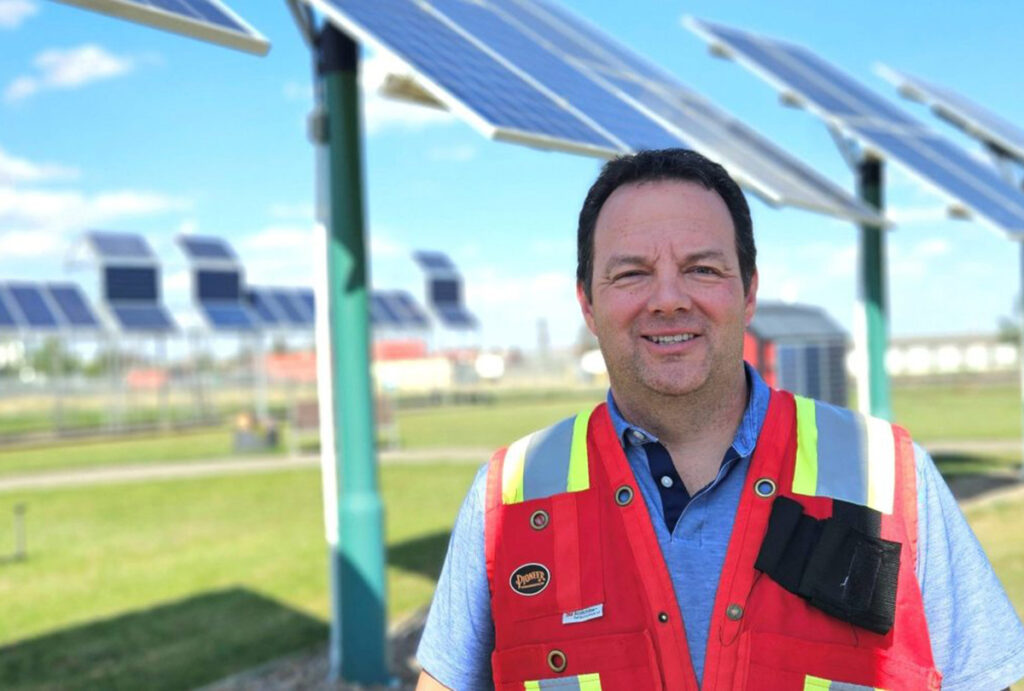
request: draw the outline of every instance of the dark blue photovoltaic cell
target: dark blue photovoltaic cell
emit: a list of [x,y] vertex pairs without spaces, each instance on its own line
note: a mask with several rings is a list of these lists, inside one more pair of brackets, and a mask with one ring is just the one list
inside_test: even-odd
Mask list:
[[428,302],[433,305],[457,305],[461,303],[461,281],[457,279],[446,278],[444,279],[431,279],[428,284]]
[[44,298],[41,286],[33,284],[8,284],[8,293],[13,300],[16,309],[20,312],[28,326],[35,329],[49,329],[56,328],[59,324],[58,320]]
[[380,326],[396,328],[401,328],[404,326],[403,321],[399,315],[395,312],[386,296],[379,293],[374,293],[369,297],[375,304],[375,313],[380,319]]
[[306,317],[304,311],[294,301],[292,292],[286,289],[270,289],[268,294],[272,303],[278,307],[278,312],[283,315],[289,324],[296,326],[306,326],[311,324],[312,320]]
[[154,301],[158,298],[157,281],[157,269],[148,267],[113,267],[109,266],[104,269],[104,287],[103,294],[107,301],[134,300]]
[[313,289],[300,288],[297,292],[297,297],[301,304],[306,308],[308,312],[315,319],[316,312],[315,301],[315,295]]
[[694,20],[693,25],[699,33],[704,33],[723,43],[784,83],[829,116],[839,120],[856,135],[885,154],[897,160],[914,172],[1006,232],[1024,236],[1024,194],[998,176],[995,171],[979,162],[912,119],[844,73],[805,49],[791,44],[706,22]]
[[426,272],[435,272],[433,271],[448,273],[453,272],[457,269],[448,256],[440,252],[426,251],[417,251],[412,254],[414,259]]
[[433,5],[485,43],[494,51],[577,108],[581,108],[594,123],[633,149],[662,148],[673,146],[688,146],[686,142],[602,87],[563,59],[544,49],[515,25],[505,21],[489,9],[459,0],[431,0]]
[[246,299],[251,308],[255,311],[257,315],[264,324],[270,326],[282,325],[285,321],[284,317],[279,316],[272,305],[272,300],[265,290],[259,289],[253,289],[246,292]]
[[444,325],[449,328],[456,329],[468,329],[475,328],[476,324],[475,318],[469,313],[461,307],[457,306],[442,305],[440,306],[435,306],[435,310]]
[[200,270],[195,273],[196,287],[196,297],[201,302],[205,301],[228,300],[237,302],[241,299],[240,272],[236,270],[218,271]]
[[170,317],[161,305],[153,304],[122,304],[110,304],[111,310],[121,329],[126,331],[149,332],[165,332],[174,331],[176,328]]
[[213,330],[252,330],[256,328],[257,324],[252,315],[238,302],[200,302],[200,306]]
[[92,231],[85,236],[101,259],[130,259],[151,260],[155,258],[148,244],[142,236],[132,234],[114,233],[99,231]]
[[65,323],[73,327],[88,328],[98,328],[101,324],[86,301],[84,296],[78,287],[72,284],[51,284],[46,287],[53,301],[60,311]]
[[405,291],[391,291],[391,298],[392,305],[397,305],[404,313],[404,317],[408,325],[413,328],[428,328],[430,325],[430,321],[426,314],[410,294]]
[[212,238],[188,236],[183,236],[178,240],[190,259],[207,259],[236,261],[237,257],[228,245],[222,240],[218,238]]
[[459,101],[492,125],[502,129],[531,133],[540,133],[558,140],[599,148],[610,152],[618,151],[620,147],[565,110],[518,75],[410,0],[325,0],[325,5],[334,7],[386,45],[389,50],[437,84],[441,85]]
[[6,291],[0,285],[0,329],[4,329],[15,328],[17,325],[13,315],[7,305]]

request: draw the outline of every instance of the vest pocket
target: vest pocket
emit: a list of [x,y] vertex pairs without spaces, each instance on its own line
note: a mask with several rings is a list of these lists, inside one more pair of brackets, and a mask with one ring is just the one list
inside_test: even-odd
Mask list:
[[[598,514],[596,508],[587,505],[595,501],[594,489],[526,501],[505,507],[499,539],[496,546],[495,568],[492,598],[494,611],[501,611],[513,621],[524,621],[552,615],[562,616],[604,604],[600,527],[594,519]],[[584,525],[580,515],[590,516]]]
[[747,632],[741,636],[740,649],[746,651],[748,660],[737,667],[737,677],[732,687],[738,689],[764,689],[768,691],[803,691],[823,688],[842,689],[877,689],[893,691],[905,689],[938,689],[940,680],[938,673],[890,655],[886,650],[812,641],[771,633]]
[[634,691],[661,690],[662,686],[657,673],[653,645],[646,631],[525,645],[492,653],[492,664],[496,688],[503,691],[550,688],[613,691],[619,689]]

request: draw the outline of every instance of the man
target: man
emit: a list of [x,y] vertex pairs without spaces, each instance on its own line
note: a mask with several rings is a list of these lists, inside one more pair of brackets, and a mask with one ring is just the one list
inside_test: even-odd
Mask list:
[[721,167],[688,150],[646,151],[607,163],[583,204],[578,231],[578,298],[585,321],[598,338],[612,384],[606,404],[512,444],[482,469],[461,509],[418,654],[423,669],[419,688],[778,688],[1002,688],[1024,675],[1024,629],[929,457],[897,427],[769,388],[742,359],[743,331],[754,315],[758,279],[749,209],[740,189]]

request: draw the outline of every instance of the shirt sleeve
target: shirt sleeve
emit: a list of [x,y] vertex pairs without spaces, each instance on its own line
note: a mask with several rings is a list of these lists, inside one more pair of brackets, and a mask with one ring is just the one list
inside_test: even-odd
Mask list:
[[918,524],[919,544],[916,571],[921,588],[935,665],[943,675],[943,690],[1002,690],[1024,676],[1024,627],[949,489],[927,452],[915,444],[918,493]]
[[485,465],[477,474],[458,514],[449,543],[448,550],[417,652],[417,658],[422,668],[441,683],[453,690],[493,688],[490,660],[494,645],[494,630],[486,572],[484,538],[484,512],[487,466]]

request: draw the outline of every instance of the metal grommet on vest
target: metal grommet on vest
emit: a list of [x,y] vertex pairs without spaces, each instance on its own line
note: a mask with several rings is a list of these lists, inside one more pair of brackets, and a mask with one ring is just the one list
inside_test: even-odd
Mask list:
[[561,673],[566,669],[567,663],[567,659],[564,653],[561,650],[555,649],[550,651],[547,657],[547,662],[551,670],[557,673]]
[[773,496],[776,491],[776,482],[770,478],[765,477],[757,480],[754,484],[754,490],[756,495],[762,498],[767,498]]
[[667,623],[669,619],[669,615],[666,612],[662,611],[664,612],[659,612],[658,617],[658,621],[662,623]]
[[731,620],[736,621],[742,618],[744,612],[743,607],[738,604],[734,603],[728,606],[726,610],[726,614],[727,618]]
[[615,500],[618,505],[623,507],[629,505],[632,501],[634,496],[634,492],[631,486],[627,485],[623,485],[615,490]]
[[549,524],[549,516],[547,512],[543,510],[537,510],[530,516],[530,524],[533,529],[538,530],[544,529]]

